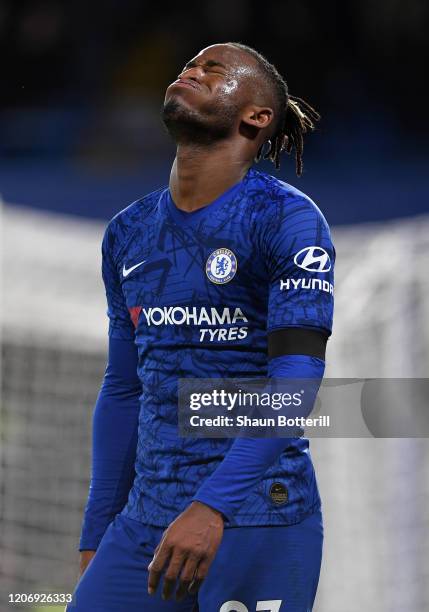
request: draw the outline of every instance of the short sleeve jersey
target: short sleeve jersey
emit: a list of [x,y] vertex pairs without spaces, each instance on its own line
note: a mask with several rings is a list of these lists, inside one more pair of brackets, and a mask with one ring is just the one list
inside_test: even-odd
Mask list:
[[[293,187],[269,175],[250,169],[244,178],[213,202],[191,213],[177,209],[168,188],[162,188],[135,202],[115,216],[107,228],[103,242],[103,274],[108,302],[109,334],[115,338],[134,339],[138,349],[138,372],[143,388],[141,403],[135,480],[124,513],[148,524],[166,526],[188,505],[202,483],[219,465],[234,440],[227,439],[181,438],[178,434],[177,380],[181,377],[255,377],[267,374],[267,338],[270,331],[290,327],[301,327],[331,332],[333,312],[333,273],[335,252],[326,220],[311,199]],[[235,516],[235,524],[244,526],[297,523],[321,504],[306,438],[292,439],[280,457],[270,468]],[[275,482],[281,482],[287,491],[283,504],[272,498],[269,490]]]

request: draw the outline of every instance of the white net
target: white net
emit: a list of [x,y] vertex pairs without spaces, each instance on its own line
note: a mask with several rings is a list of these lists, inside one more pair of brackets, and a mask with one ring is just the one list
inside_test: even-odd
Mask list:
[[[1,405],[0,492],[0,611],[8,610],[7,593],[38,591],[71,592],[76,579],[78,539],[89,474],[91,413],[105,364],[106,326],[104,293],[100,276],[100,248],[103,224],[47,215],[15,207],[3,207],[3,392]],[[325,536],[324,561],[316,608],[317,612],[421,612],[429,609],[429,515],[429,443],[423,439],[314,439],[311,445],[324,504]],[[335,230],[334,235],[337,252],[335,330],[329,346],[327,375],[334,377],[427,377],[429,352],[429,217]]]

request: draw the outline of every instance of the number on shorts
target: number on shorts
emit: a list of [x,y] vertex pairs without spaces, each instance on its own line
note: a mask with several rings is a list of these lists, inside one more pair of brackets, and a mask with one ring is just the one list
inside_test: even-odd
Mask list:
[[282,602],[282,600],[267,600],[263,601],[258,601],[256,607],[256,611],[261,612],[261,611],[272,612],[279,612]]
[[[258,601],[256,605],[256,611],[259,612],[265,611],[266,612],[279,612],[283,600],[265,600],[263,601]],[[242,602],[232,600],[224,603],[220,608],[219,612],[249,612],[248,609]]]

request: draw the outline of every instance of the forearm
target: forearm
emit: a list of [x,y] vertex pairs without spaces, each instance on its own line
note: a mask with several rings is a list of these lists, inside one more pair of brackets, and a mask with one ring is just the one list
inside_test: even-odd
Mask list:
[[111,520],[124,506],[135,475],[134,469],[137,440],[139,405],[139,399],[141,388],[136,372],[137,361],[136,348],[131,341],[111,339],[109,345],[109,360],[104,379],[95,407],[93,417],[93,444],[91,478],[88,498],[85,510],[79,548],[81,550],[95,550]]
[[[263,477],[267,470],[278,458],[289,443],[290,438],[237,438],[222,462],[211,476],[202,485],[193,499],[204,503],[221,512],[232,524],[236,512],[257,484]],[[269,361],[269,377],[295,379],[300,378],[315,379],[320,382],[323,377],[324,369],[324,360],[306,355],[286,355]],[[317,389],[313,387],[314,394]]]

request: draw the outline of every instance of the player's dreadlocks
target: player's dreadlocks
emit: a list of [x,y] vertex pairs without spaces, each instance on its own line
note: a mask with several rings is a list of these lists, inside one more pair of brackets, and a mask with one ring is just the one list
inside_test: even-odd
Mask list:
[[315,123],[321,118],[315,109],[302,99],[289,94],[287,84],[274,65],[269,62],[266,58],[254,49],[241,43],[227,43],[248,53],[256,58],[268,83],[273,86],[277,108],[277,120],[275,132],[268,142],[269,148],[263,156],[266,142],[259,149],[256,158],[257,162],[263,157],[272,161],[277,169],[280,167],[280,154],[284,149],[289,155],[293,149],[295,150],[296,172],[300,177],[303,170],[303,162],[304,134],[315,129]]

